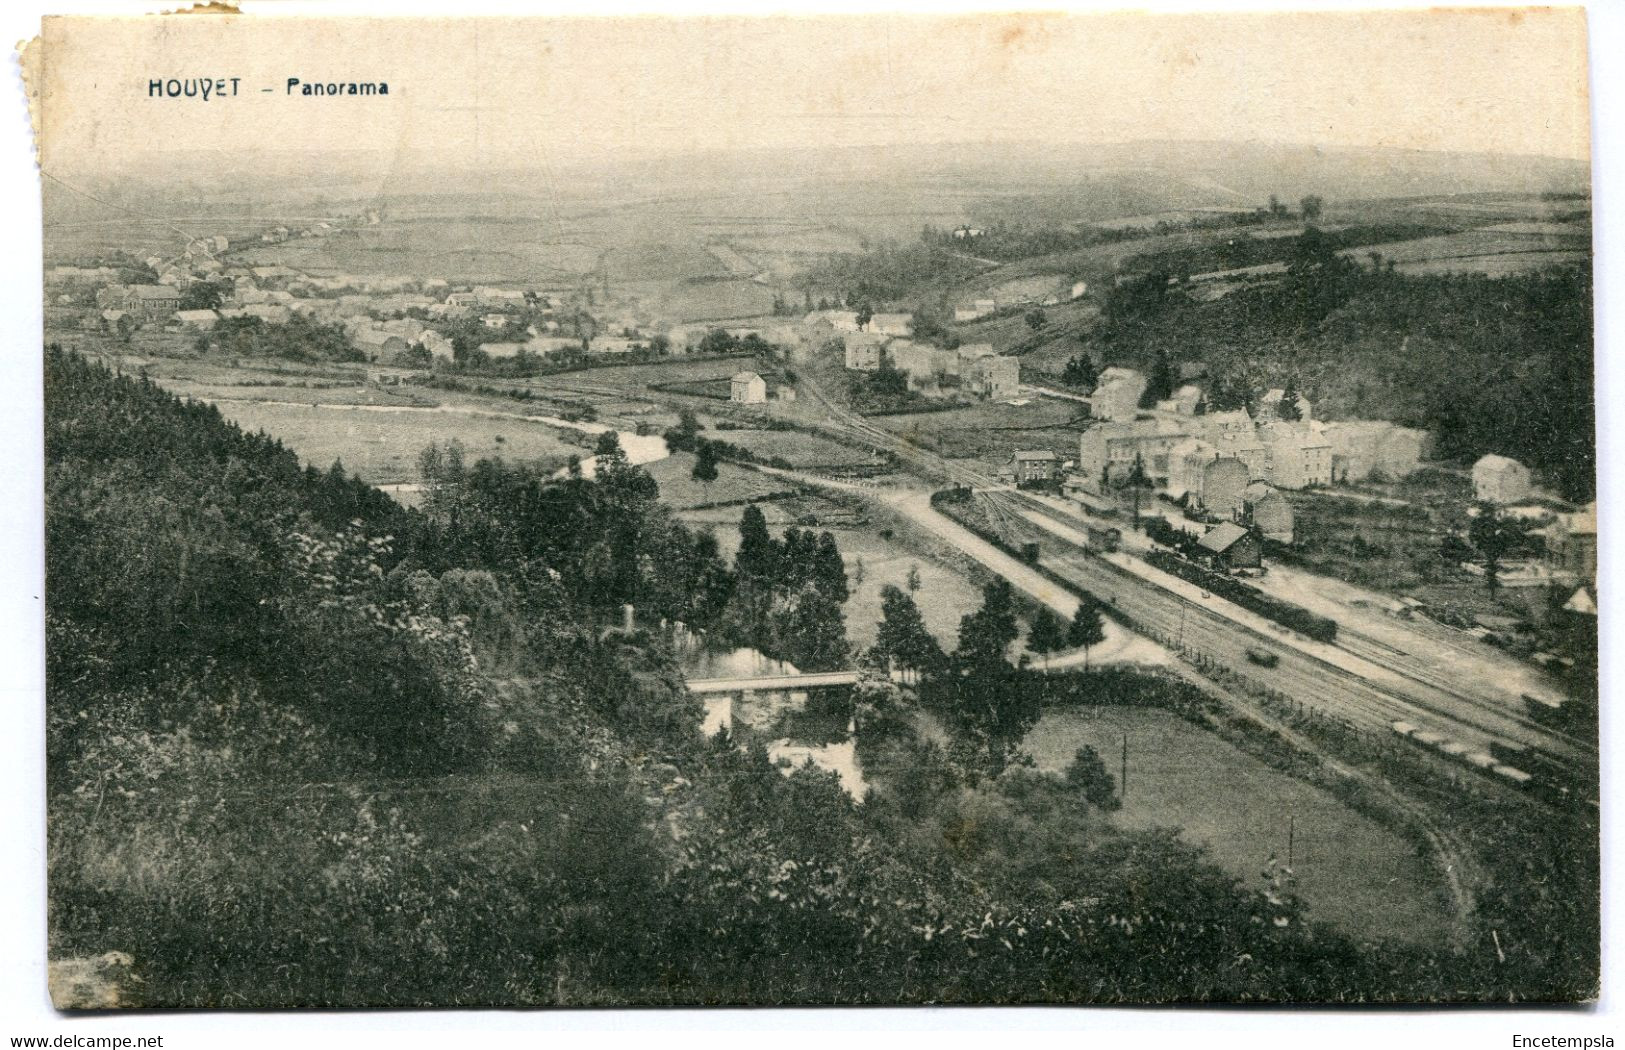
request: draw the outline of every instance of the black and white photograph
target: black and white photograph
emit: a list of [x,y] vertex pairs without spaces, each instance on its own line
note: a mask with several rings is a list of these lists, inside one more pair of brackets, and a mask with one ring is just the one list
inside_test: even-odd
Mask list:
[[43,383],[43,700],[42,732],[13,742],[43,760],[43,883],[38,992],[59,1012],[490,1008],[1590,1004],[1602,990],[1602,769],[1591,100],[1582,8],[884,14],[357,17],[249,14],[222,5],[192,13],[52,16],[21,50],[43,219],[43,333],[11,354]]

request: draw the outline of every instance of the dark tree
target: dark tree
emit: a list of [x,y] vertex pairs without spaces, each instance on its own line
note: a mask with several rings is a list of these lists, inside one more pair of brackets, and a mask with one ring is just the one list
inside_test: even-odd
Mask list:
[[1063,384],[1074,388],[1092,390],[1097,385],[1099,373],[1092,358],[1086,353],[1075,356],[1068,361],[1062,373],[1061,380]]
[[882,617],[874,647],[877,653],[899,668],[930,675],[939,673],[945,659],[939,644],[926,628],[917,605],[910,596],[894,586],[889,585],[882,589]]
[[736,570],[742,578],[770,579],[776,573],[778,560],[774,543],[768,531],[764,514],[756,504],[750,504],[743,510],[740,527],[740,544],[736,557]]
[[1295,377],[1289,376],[1286,382],[1277,410],[1277,415],[1281,420],[1290,421],[1300,421],[1303,417],[1303,412]]
[[1086,595],[1081,598],[1067,629],[1067,643],[1074,647],[1082,647],[1085,651],[1085,669],[1088,669],[1089,649],[1105,640],[1105,633],[1103,617],[1098,601],[1090,595]]
[[774,615],[773,651],[795,665],[799,670],[815,672],[842,669],[848,664],[849,652],[841,606],[819,587],[810,583],[789,597]]
[[1477,513],[1468,528],[1469,540],[1483,559],[1487,589],[1492,593],[1498,588],[1501,563],[1504,557],[1520,543],[1523,537],[1515,521],[1502,514],[1496,506],[1486,501],[1478,504]]
[[843,605],[851,595],[843,559],[832,534],[825,531],[819,534],[816,547],[810,559],[812,582],[837,605]]
[[595,455],[602,460],[619,457],[624,458],[624,452],[621,446],[618,433],[612,430],[606,430],[599,434],[595,443]]
[[1149,408],[1158,402],[1170,398],[1178,383],[1178,371],[1165,348],[1159,347],[1147,376],[1147,384],[1140,400],[1140,408]]
[[679,411],[678,423],[668,435],[668,441],[674,448],[685,449],[692,446],[703,428],[694,412],[688,408],[684,408]]
[[1120,808],[1121,802],[1117,794],[1117,784],[1101,757],[1094,748],[1086,746],[1077,750],[1073,762],[1066,768],[1065,775],[1066,782],[1081,792],[1088,803],[1099,810],[1114,810]]
[[1133,521],[1135,529],[1139,530],[1141,523],[1141,506],[1143,493],[1153,488],[1152,479],[1145,470],[1143,457],[1137,453],[1131,470],[1123,484],[1132,490],[1133,500]]
[[210,281],[198,281],[188,286],[182,293],[180,305],[181,310],[210,310],[219,308],[223,300],[223,291],[217,283]]
[[718,470],[716,449],[713,443],[708,441],[700,441],[697,447],[691,477],[707,486],[718,478]]
[[1011,585],[1001,577],[983,586],[983,603],[977,611],[962,617],[959,633],[959,643],[955,659],[968,670],[1007,664],[1007,650],[1020,634]]

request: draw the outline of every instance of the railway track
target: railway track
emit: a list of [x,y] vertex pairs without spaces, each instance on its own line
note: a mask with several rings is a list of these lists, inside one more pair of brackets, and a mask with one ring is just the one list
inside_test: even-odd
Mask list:
[[[1069,582],[1100,597],[1151,630],[1237,669],[1271,690],[1363,730],[1387,734],[1395,721],[1417,722],[1481,751],[1496,743],[1535,748],[1567,765],[1596,768],[1596,748],[1460,689],[1398,648],[1350,631],[1339,648],[1382,672],[1378,677],[1398,679],[1403,688],[1360,675],[1305,650],[1287,628],[1260,632],[1221,612],[1160,587],[1088,552],[1086,545],[1072,544],[1076,552],[1042,558],[1041,565]],[[812,381],[803,384],[829,415],[829,425],[894,455],[928,478],[973,488],[1006,543],[1040,540],[1053,548],[1057,538],[1026,520],[1021,510],[1028,507],[1053,519],[1054,509],[975,470],[954,462],[874,424],[828,398]],[[1280,657],[1276,667],[1260,667],[1249,659],[1249,650],[1263,645]]]
[[[1503,702],[1469,693],[1414,655],[1388,643],[1363,634],[1346,619],[1340,623],[1334,646],[1404,680],[1409,687],[1402,694],[1373,682],[1373,687],[1395,696],[1416,709],[1400,717],[1411,718],[1420,710],[1441,723],[1462,723],[1485,734],[1488,739],[1514,740],[1575,761],[1596,763],[1596,746],[1534,721],[1517,708],[1518,699],[1509,697]],[[1059,521],[1054,511],[1040,502],[1034,503],[1045,517]],[[1326,667],[1347,674],[1346,670],[1326,662]]]

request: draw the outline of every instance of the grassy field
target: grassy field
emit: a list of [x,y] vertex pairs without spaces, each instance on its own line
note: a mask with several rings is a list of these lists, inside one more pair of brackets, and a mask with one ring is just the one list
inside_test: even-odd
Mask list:
[[307,463],[324,469],[339,459],[349,471],[376,485],[417,481],[416,458],[422,449],[432,443],[459,440],[469,461],[496,456],[549,469],[563,466],[572,455],[590,455],[590,450],[551,427],[520,420],[481,418],[454,409],[379,411],[353,405],[216,400],[222,415],[248,430],[262,430],[283,441]]
[[799,468],[844,468],[874,464],[880,462],[873,454],[824,438],[798,431],[770,430],[723,430],[707,431],[706,436],[738,445],[765,459],[780,458]]
[[[761,499],[795,488],[793,483],[726,462],[717,464],[718,478],[711,483],[702,483],[691,478],[695,459],[691,453],[675,453],[666,459],[647,465],[645,469],[659,485],[661,499],[676,510],[684,510],[716,504]],[[736,521],[738,511],[733,512]]]
[[1299,895],[1309,905],[1309,917],[1334,924],[1356,934],[1422,943],[1438,943],[1448,931],[1438,878],[1406,841],[1310,785],[1272,769],[1168,712],[1144,708],[1098,707],[1046,712],[1025,742],[1041,769],[1061,771],[1081,746],[1094,747],[1117,777],[1125,736],[1128,744],[1127,786],[1118,820],[1130,828],[1179,827],[1187,840],[1207,846],[1216,862],[1248,886],[1262,888],[1261,873],[1270,856],[1287,859],[1289,820],[1294,824],[1293,857]]
[[953,458],[974,458],[986,466],[1006,465],[1015,450],[1027,448],[1052,449],[1064,459],[1075,457],[1078,428],[1074,424],[1082,405],[1048,398],[1033,397],[1024,404],[986,403],[946,411],[874,417],[873,422],[916,443]]
[[[625,391],[629,394],[646,393],[651,385],[669,383],[704,383],[716,381],[726,382],[734,373],[749,369],[761,370],[751,357],[735,357],[692,361],[678,358],[652,363],[597,368],[562,374],[556,378],[556,384],[563,385],[578,382]],[[550,384],[546,378],[534,384],[544,389]]]
[[1589,251],[1526,251],[1511,253],[1421,260],[1397,264],[1396,269],[1409,273],[1457,273],[1472,272],[1494,277],[1585,261],[1591,257]]

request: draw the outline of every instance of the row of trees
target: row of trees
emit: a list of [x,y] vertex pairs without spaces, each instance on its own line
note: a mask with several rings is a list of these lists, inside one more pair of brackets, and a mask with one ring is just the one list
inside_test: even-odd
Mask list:
[[804,672],[844,668],[849,658],[843,607],[850,593],[843,560],[832,534],[790,527],[779,541],[770,536],[762,510],[753,504],[746,507],[741,517],[739,549],[735,561],[735,587],[725,626],[728,636],[774,657],[785,659]]

